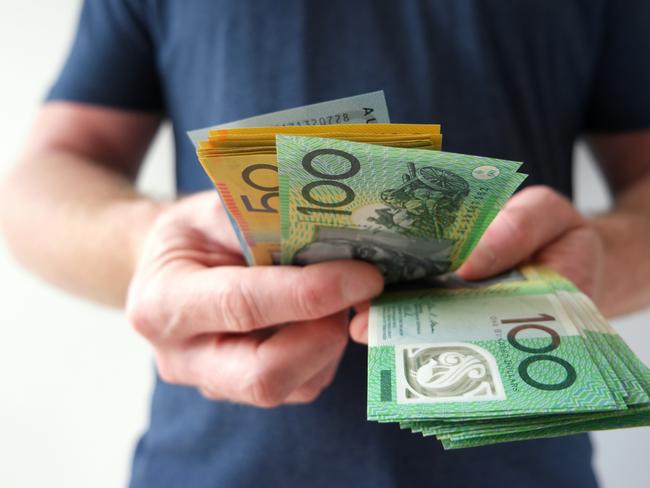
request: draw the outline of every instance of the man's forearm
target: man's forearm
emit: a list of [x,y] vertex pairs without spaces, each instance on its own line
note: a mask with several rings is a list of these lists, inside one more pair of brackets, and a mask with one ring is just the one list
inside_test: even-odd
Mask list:
[[127,179],[92,162],[66,152],[44,152],[19,164],[0,184],[0,224],[12,252],[22,264],[46,280],[73,293],[110,305],[120,306],[124,303],[128,286],[135,264],[140,244],[151,224],[161,210],[161,205],[141,197]]
[[615,209],[611,212],[593,219],[593,224],[602,238],[605,248],[604,278],[599,299],[600,307],[606,315],[613,316],[633,312],[650,305],[650,175],[637,182],[617,198]]

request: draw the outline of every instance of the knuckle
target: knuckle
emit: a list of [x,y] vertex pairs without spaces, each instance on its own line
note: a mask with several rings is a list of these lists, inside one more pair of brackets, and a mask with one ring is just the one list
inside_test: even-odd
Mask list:
[[167,383],[174,384],[181,384],[180,378],[178,374],[176,369],[168,359],[161,355],[157,353],[156,363],[158,374],[163,381]]
[[545,185],[540,185],[535,187],[530,190],[534,190],[538,195],[539,199],[545,202],[551,202],[556,203],[563,198],[554,190],[550,187]]
[[214,401],[221,400],[222,396],[220,395],[215,391],[210,388],[206,387],[201,387],[203,388],[199,388],[199,392],[200,392],[202,396],[209,400]]
[[149,339],[156,337],[156,318],[155,314],[156,308],[151,306],[151,305],[148,301],[131,299],[127,302],[126,311],[127,320],[136,331],[143,336]]
[[291,395],[292,400],[297,403],[310,403],[314,401],[331,385],[334,380],[336,372],[336,368],[335,367],[317,377],[316,381],[312,381],[304,385]]
[[260,322],[261,317],[260,312],[249,288],[241,284],[241,282],[234,282],[226,285],[220,294],[217,303],[219,314],[223,322],[223,325],[227,330],[235,332],[248,332],[255,329]]
[[319,393],[328,388],[333,382],[336,375],[337,368],[332,368],[324,378],[320,386],[319,387]]
[[322,391],[326,386],[325,384],[323,387],[317,386],[310,386],[303,386],[296,394],[295,401],[297,403],[311,403],[315,401],[320,395]]
[[577,212],[574,211],[572,203],[565,196],[548,186],[542,185],[535,188],[538,198],[543,209],[548,212],[549,215],[560,214],[565,215],[569,213],[572,215],[577,215]]
[[349,322],[347,318],[347,311],[339,324],[335,324],[332,328],[332,337],[334,341],[341,349],[345,347],[348,343],[349,339]]
[[591,251],[595,258],[599,258],[604,255],[605,251],[605,246],[603,241],[603,237],[592,227],[586,227],[579,230],[584,237],[586,243],[585,247]]
[[161,283],[155,282],[140,290],[138,294],[129,297],[126,308],[127,319],[135,330],[151,342],[162,343],[178,335],[178,325],[182,323],[180,311],[184,308],[171,306],[176,301],[169,299],[169,294]]
[[300,279],[294,281],[293,298],[293,302],[301,315],[307,318],[318,318],[327,315],[328,311],[328,306],[330,302],[340,297],[340,288],[334,284],[331,280],[323,280],[319,283],[318,279],[313,279],[312,271],[305,268],[301,273]]
[[345,324],[340,325],[324,327],[319,330],[320,337],[319,338],[320,343],[325,347],[327,347],[328,351],[332,358],[334,358],[340,355],[347,344],[349,339],[347,325]]
[[589,296],[594,297],[600,289],[600,279],[602,274],[605,250],[602,238],[592,227],[581,227],[573,231],[565,237],[566,247],[563,252],[551,257],[556,265],[566,277],[573,281],[575,285]]
[[504,209],[503,214],[504,220],[508,227],[512,242],[514,242],[524,246],[529,246],[534,240],[533,236],[535,223],[528,215],[525,208],[516,208]]
[[284,393],[278,383],[270,372],[264,369],[260,369],[251,374],[246,383],[245,388],[247,396],[254,405],[265,408],[272,408],[281,405],[286,397],[285,391]]

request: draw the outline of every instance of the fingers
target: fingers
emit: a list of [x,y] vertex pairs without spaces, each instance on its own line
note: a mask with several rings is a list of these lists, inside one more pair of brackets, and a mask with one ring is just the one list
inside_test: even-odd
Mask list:
[[460,276],[469,280],[485,278],[507,270],[529,259],[539,250],[569,231],[585,225],[585,221],[568,200],[548,187],[536,186],[524,190],[515,195],[503,208],[490,225],[474,250],[467,260],[457,271]]
[[353,318],[351,322],[349,327],[350,337],[355,341],[364,344],[368,344],[368,335],[369,313],[369,309],[367,309],[358,312]]
[[359,301],[367,300],[380,293],[383,287],[383,278],[374,266],[358,261],[338,261],[302,267],[284,266],[247,268],[242,265],[241,256],[231,249],[234,238],[231,231],[224,234],[224,228],[230,229],[230,225],[214,194],[204,193],[181,200],[170,207],[156,223],[146,244],[130,287],[127,303],[127,316],[135,329],[155,344],[167,344],[190,339],[199,334],[228,332],[243,333],[286,322],[312,320],[344,310]]
[[307,266],[303,268],[290,266],[256,267],[225,266],[213,268],[170,270],[164,280],[149,290],[149,297],[144,296],[129,309],[129,318],[137,330],[154,342],[163,343],[191,337],[199,334],[219,332],[243,333],[280,323],[311,320],[337,313],[360,301],[367,300],[380,293],[383,287],[383,279],[375,267],[359,261],[338,261]]
[[534,260],[547,266],[569,279],[580,289],[596,302],[600,299],[601,285],[600,279],[603,271],[605,250],[602,241],[596,231],[590,227],[580,227],[571,231],[541,250],[534,256]]
[[[339,360],[334,360],[321,371],[303,385],[293,392],[285,399],[283,403],[290,404],[304,404],[314,402],[324,389],[332,383],[337,369]],[[213,400],[230,400],[223,395],[199,386],[199,391],[207,398]]]
[[212,190],[197,193],[184,197],[170,206],[168,212],[160,218],[153,236],[157,242],[164,241],[168,235],[176,241],[185,238],[194,239],[198,238],[202,241],[207,241],[218,244],[222,251],[234,255],[241,256],[241,248],[234,230],[217,192]]
[[297,389],[286,398],[285,403],[294,404],[312,403],[321,393],[321,392],[331,384],[335,376],[340,359],[340,356],[337,359],[331,362],[322,370],[304,384]]
[[287,401],[300,402],[310,401],[331,381],[347,341],[347,331],[346,314],[340,313],[333,316],[307,322],[288,325],[280,328],[267,339],[254,334],[202,337],[186,347],[167,350],[158,354],[157,361],[161,377],[166,381],[197,386],[208,398],[223,399],[266,407],[276,406]]

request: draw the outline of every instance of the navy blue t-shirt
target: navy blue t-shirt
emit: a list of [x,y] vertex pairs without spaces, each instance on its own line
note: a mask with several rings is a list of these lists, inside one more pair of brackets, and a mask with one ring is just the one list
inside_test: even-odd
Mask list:
[[[287,108],[381,89],[385,90],[392,122],[443,123],[445,150],[524,161],[529,184],[547,184],[570,196],[572,143],[585,131],[624,131],[650,127],[650,34],[650,2],[627,0],[401,0],[272,0],[93,0],[85,3],[70,57],[48,97],[133,110],[160,112],[171,120],[175,132],[178,191],[184,193],[212,188],[198,162],[185,131]],[[470,486],[583,487],[595,485],[588,437],[579,436],[445,452],[437,441],[366,420],[366,347],[349,345],[334,382],[313,404],[267,410],[206,400],[193,388],[168,385],[158,379],[153,397],[150,426],[137,447],[133,464],[132,487],[248,487],[255,486],[314,487]]]

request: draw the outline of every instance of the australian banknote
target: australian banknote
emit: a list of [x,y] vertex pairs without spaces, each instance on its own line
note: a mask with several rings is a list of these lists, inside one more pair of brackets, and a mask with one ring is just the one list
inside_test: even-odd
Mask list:
[[231,122],[189,131],[188,136],[197,149],[200,141],[208,139],[209,130],[277,126],[309,126],[320,125],[390,123],[387,105],[383,90],[293,108],[255,116]]
[[[386,294],[371,306],[369,329],[368,389],[368,418],[382,422],[397,421],[403,427],[427,436],[436,435],[447,448],[469,447],[500,442],[562,435],[593,430],[650,424],[647,383],[650,373],[631,351],[614,351],[613,342],[625,344],[611,328],[603,326],[606,322],[591,301],[567,280],[545,269],[529,266],[502,279],[483,284],[438,282],[436,287]],[[620,361],[619,369],[614,366],[613,356]],[[618,376],[624,368],[629,372]]]
[[527,175],[516,172],[522,163],[512,161],[413,148],[393,148],[333,139],[277,135],[282,245],[282,264],[302,264],[335,259],[362,259],[377,265],[388,282],[405,281],[452,272],[464,261],[498,211]]

